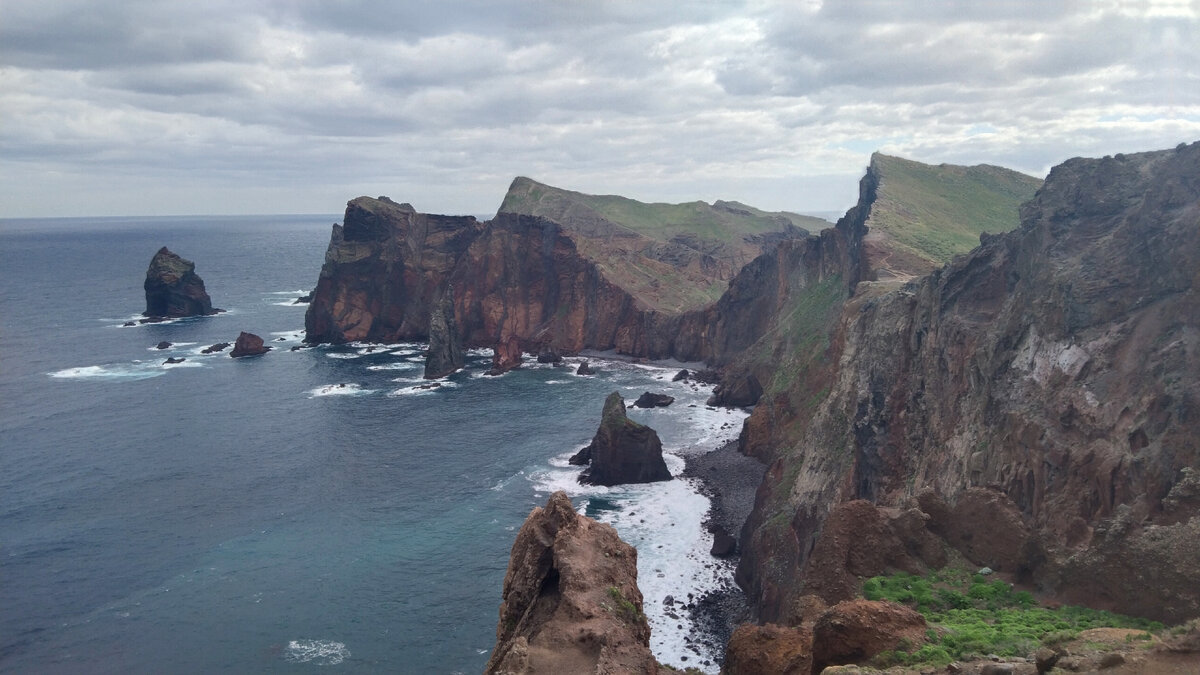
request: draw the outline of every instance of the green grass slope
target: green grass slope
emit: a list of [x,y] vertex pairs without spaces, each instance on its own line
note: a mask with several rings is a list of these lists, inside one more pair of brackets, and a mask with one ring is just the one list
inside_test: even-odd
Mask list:
[[868,221],[873,266],[902,278],[923,274],[978,246],[981,232],[998,233],[1012,230],[1019,224],[1019,206],[1032,197],[1042,183],[1041,179],[992,165],[962,166],[942,164],[936,166],[876,153],[872,156],[870,169],[880,181]]
[[746,235],[762,235],[780,231],[788,224],[813,232],[831,226],[829,222],[819,218],[788,212],[768,212],[736,202],[718,201],[711,205],[701,201],[676,204],[647,203],[616,195],[591,195],[549,186],[525,177],[518,177],[513,181],[500,208],[500,212],[542,216],[572,228],[578,227],[585,233],[593,233],[602,222],[625,229],[657,241],[667,241],[678,235],[693,235],[704,239],[730,244],[740,243]]

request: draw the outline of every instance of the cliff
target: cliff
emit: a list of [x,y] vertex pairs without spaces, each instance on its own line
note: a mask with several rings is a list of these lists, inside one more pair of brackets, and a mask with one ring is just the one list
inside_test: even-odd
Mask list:
[[806,593],[834,603],[852,593],[860,576],[937,565],[950,547],[974,563],[1012,573],[1063,599],[1169,621],[1183,620],[1200,613],[1200,523],[1196,471],[1200,466],[1200,222],[1200,143],[1165,151],[1067,162],[1054,169],[1034,199],[1021,209],[1021,227],[1007,234],[984,236],[980,248],[909,284],[861,282],[825,332],[791,350],[796,358],[772,377],[763,400],[742,430],[742,449],[772,462],[745,530],[738,577],[765,621],[794,623]]
[[147,269],[144,285],[146,304],[145,316],[152,318],[172,318],[211,315],[223,311],[213,307],[202,280],[195,272],[195,264],[170,251],[164,245],[153,257]]
[[[792,214],[771,214],[736,203],[668,205],[573,193],[516,178],[496,218],[480,223],[473,218],[418,214],[410,205],[362,197],[348,203],[343,225],[335,225],[322,270],[306,315],[307,342],[388,341],[427,338],[435,290],[450,282],[454,288],[455,321],[467,347],[517,343],[522,350],[534,352],[546,347],[570,354],[584,349],[615,350],[635,356],[704,359],[713,353],[707,333],[715,303],[746,263],[782,241],[807,237],[795,223],[825,222]],[[618,203],[616,211],[601,204]]]
[[652,675],[660,670],[649,648],[650,629],[643,612],[642,596],[637,584],[637,550],[620,540],[614,528],[577,514],[564,492],[555,492],[544,507],[535,507],[516,536],[505,578],[495,646],[484,672],[488,674],[557,673],[623,673]]

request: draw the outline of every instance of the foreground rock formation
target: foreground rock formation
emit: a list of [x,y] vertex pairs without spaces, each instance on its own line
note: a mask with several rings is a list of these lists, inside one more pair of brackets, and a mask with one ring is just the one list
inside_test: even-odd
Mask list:
[[570,459],[571,465],[591,464],[578,479],[582,483],[607,486],[631,483],[643,483],[670,480],[671,475],[662,456],[662,444],[656,432],[651,428],[627,418],[624,400],[618,392],[614,392],[605,399],[600,425],[590,444]]
[[170,251],[164,246],[153,257],[147,270],[144,286],[146,305],[145,316],[152,318],[173,318],[211,315],[223,311],[214,308],[202,280],[194,271],[195,264]]
[[[794,621],[794,606],[809,592],[833,603],[850,596],[859,576],[935,565],[942,546],[952,547],[973,563],[1012,573],[1061,599],[1173,622],[1200,614],[1200,500],[1195,477],[1200,458],[1200,231],[1200,143],[1165,151],[1067,162],[1053,169],[1036,198],[1022,209],[1020,229],[998,236],[984,235],[979,249],[910,284],[859,283],[837,318],[806,353],[800,344],[780,361],[795,365],[772,376],[741,437],[743,450],[772,462],[743,535],[738,578],[767,621]],[[860,276],[871,279],[869,261]]]
[[643,613],[642,596],[637,586],[637,550],[620,540],[614,528],[577,514],[564,492],[555,492],[544,507],[534,508],[516,536],[505,578],[495,646],[484,672],[490,674],[555,673],[606,673],[657,674],[658,666],[649,648],[650,630]]

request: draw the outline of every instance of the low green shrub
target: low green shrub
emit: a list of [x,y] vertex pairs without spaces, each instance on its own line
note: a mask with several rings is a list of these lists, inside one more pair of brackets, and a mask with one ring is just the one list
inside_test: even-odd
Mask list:
[[1041,646],[1059,644],[1072,639],[1084,630],[1101,627],[1133,628],[1147,631],[1145,639],[1150,639],[1150,632],[1162,630],[1162,623],[1076,606],[1066,606],[1055,609],[1037,607],[1035,597],[1027,591],[1016,591],[1007,582],[948,568],[923,577],[900,573],[866,579],[862,587],[862,597],[872,600],[888,600],[910,606],[922,614],[931,627],[927,632],[928,643],[914,651],[898,650],[878,657],[876,661],[880,666],[927,664],[943,665],[952,661],[993,654],[1006,657],[1027,655]]

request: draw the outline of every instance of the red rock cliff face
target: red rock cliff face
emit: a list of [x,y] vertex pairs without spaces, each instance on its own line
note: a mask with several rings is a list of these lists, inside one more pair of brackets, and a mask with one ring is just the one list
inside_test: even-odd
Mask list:
[[[504,213],[483,224],[470,217],[435,216],[417,213],[409,205],[362,197],[349,203],[343,226],[336,226],[305,320],[308,342],[389,341],[426,338],[436,290],[449,282],[454,289],[455,320],[467,346],[492,346],[515,339],[528,352],[545,346],[569,353],[586,349],[611,350],[634,356],[691,360],[720,359],[722,354],[758,337],[762,329],[754,287],[759,282],[754,273],[738,276],[732,283],[738,290],[720,304],[697,310],[674,313],[652,309],[609,280],[598,263],[580,251],[573,236],[560,225],[542,217]],[[781,241],[801,246],[800,251],[820,251],[826,236]]]
[[752,417],[742,441],[758,428],[774,459],[745,532],[739,578],[767,621],[785,621],[805,592],[836,602],[853,590],[855,576],[938,562],[933,536],[982,565],[1016,573],[1063,598],[1165,620],[1182,620],[1200,612],[1200,482],[1200,212],[1200,143],[1168,151],[1067,162],[1055,168],[1034,200],[1024,207],[1019,230],[985,239],[981,248],[922,279],[891,291],[861,284],[831,334],[822,364],[797,375],[796,389],[817,378],[826,389],[805,411],[764,404]]

